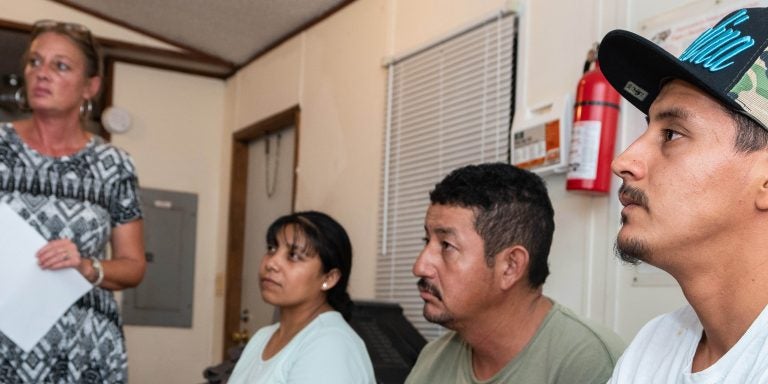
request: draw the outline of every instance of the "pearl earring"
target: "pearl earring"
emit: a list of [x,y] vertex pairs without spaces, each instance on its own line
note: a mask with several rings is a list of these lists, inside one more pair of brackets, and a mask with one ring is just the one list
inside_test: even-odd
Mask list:
[[329,287],[328,286],[327,282],[324,282],[322,285],[322,289],[325,290]]

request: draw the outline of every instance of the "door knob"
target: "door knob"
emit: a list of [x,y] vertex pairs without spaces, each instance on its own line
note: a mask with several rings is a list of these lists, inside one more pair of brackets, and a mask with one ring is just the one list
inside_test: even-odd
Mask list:
[[243,344],[247,342],[249,338],[248,330],[242,329],[239,331],[233,332],[232,337],[232,341],[233,341],[239,344]]

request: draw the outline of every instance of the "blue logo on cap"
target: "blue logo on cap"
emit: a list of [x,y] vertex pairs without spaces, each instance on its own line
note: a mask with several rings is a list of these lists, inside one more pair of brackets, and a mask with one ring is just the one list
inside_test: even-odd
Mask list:
[[716,26],[707,30],[694,41],[680,56],[680,60],[684,62],[689,62],[696,65],[700,65],[712,72],[716,72],[733,64],[732,58],[755,44],[754,39],[748,35],[741,37],[742,32],[730,27],[735,27],[749,19],[746,9],[742,9],[726,19]]

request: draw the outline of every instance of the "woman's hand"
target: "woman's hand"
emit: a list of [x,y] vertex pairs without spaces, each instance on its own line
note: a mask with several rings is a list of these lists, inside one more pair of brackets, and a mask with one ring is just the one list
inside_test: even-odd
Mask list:
[[[103,281],[99,283],[102,288],[113,290],[117,290],[136,286],[143,278],[146,267],[146,261],[144,253],[143,230],[143,220],[136,220],[113,228],[111,242],[113,254],[111,259],[102,261]],[[37,252],[38,263],[42,269],[55,270],[66,268],[75,268],[90,282],[97,282],[99,273],[94,267],[91,259],[83,258],[74,243],[68,239],[52,240]]]
[[69,239],[57,239],[49,242],[38,251],[36,255],[38,259],[38,263],[42,269],[55,270],[66,268],[76,268],[80,267],[83,261],[82,257],[75,244]]

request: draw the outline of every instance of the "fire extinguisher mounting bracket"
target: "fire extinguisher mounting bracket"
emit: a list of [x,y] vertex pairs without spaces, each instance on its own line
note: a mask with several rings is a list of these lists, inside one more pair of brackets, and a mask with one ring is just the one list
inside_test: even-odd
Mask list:
[[543,102],[516,112],[512,125],[511,160],[512,164],[544,176],[556,173],[564,173],[568,171],[570,136],[573,118],[573,100],[570,94],[565,95]]

